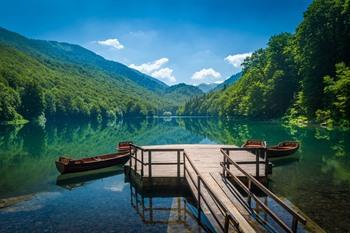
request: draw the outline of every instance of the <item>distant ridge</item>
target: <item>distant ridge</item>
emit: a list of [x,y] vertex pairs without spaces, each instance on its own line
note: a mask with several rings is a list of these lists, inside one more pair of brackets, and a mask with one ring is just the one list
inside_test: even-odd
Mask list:
[[138,71],[120,63],[113,61],[107,60],[91,51],[80,46],[63,42],[41,40],[29,39],[19,34],[0,27],[0,43],[6,44],[33,55],[39,56],[43,59],[52,59],[60,61],[63,63],[69,63],[88,66],[89,67],[102,70],[131,80],[141,86],[153,91],[162,92],[169,86],[159,80]]
[[233,84],[241,78],[242,74],[242,72],[238,72],[240,73],[237,73],[231,76],[222,83],[218,85],[213,89],[214,91],[224,89],[224,88],[229,86]]
[[203,91],[205,93],[207,93],[216,88],[219,84],[215,83],[202,83],[197,86],[197,87]]

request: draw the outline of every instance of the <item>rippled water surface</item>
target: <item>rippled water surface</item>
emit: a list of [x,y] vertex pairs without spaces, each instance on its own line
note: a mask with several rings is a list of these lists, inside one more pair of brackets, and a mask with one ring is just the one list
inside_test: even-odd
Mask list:
[[125,179],[122,168],[111,168],[97,175],[93,174],[82,180],[75,180],[74,184],[61,183],[53,161],[60,155],[66,154],[76,158],[105,153],[113,152],[118,141],[131,140],[140,145],[184,143],[220,143],[241,145],[247,138],[263,138],[271,145],[287,139],[297,140],[301,142],[301,149],[291,157],[273,162],[274,166],[269,186],[275,193],[288,199],[326,230],[330,232],[347,232],[350,227],[349,211],[350,207],[350,131],[330,130],[314,127],[300,129],[285,127],[276,122],[226,121],[210,118],[163,118],[143,120],[137,119],[106,124],[82,123],[66,123],[48,124],[44,127],[31,124],[20,127],[0,127],[0,206],[5,207],[0,209],[0,232],[88,232],[161,232],[178,231],[199,232],[204,230],[197,224],[193,211],[193,204],[190,197],[145,197],[138,193]]

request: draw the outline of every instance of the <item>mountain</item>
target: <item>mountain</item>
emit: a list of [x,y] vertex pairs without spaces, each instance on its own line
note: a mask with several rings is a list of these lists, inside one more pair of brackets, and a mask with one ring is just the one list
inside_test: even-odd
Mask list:
[[47,120],[64,119],[88,119],[97,120],[112,119],[118,117],[143,116],[149,116],[161,114],[165,111],[173,111],[186,100],[195,94],[201,94],[200,90],[193,87],[178,85],[171,87],[156,79],[116,62],[106,60],[102,57],[80,46],[66,43],[29,39],[16,33],[0,28],[0,122],[17,122],[25,120],[33,120],[44,116]]
[[78,45],[53,41],[37,40],[27,38],[19,34],[12,32],[0,27],[0,43],[6,44],[19,50],[42,59],[47,60],[53,59],[55,62],[59,61],[65,64],[81,65],[109,73],[109,74],[119,76],[119,78],[124,78],[129,79],[141,86],[153,91],[157,91],[160,92],[165,90],[168,86],[164,83],[152,77],[130,68],[120,63],[107,60],[100,56]]
[[199,84],[197,87],[203,91],[205,93],[207,93],[213,91],[221,90],[233,84],[242,77],[242,71],[231,76],[223,82],[219,84],[213,83],[208,84],[206,83]]
[[164,93],[164,98],[171,100],[172,100],[175,102],[182,103],[186,101],[195,96],[199,96],[205,93],[197,87],[196,86],[188,85],[184,83],[179,83],[181,84],[174,85],[167,88]]
[[197,87],[205,93],[207,93],[212,90],[216,88],[219,84],[213,83],[202,83],[197,86]]
[[[303,125],[317,122],[324,126],[331,127],[338,125],[345,128],[350,128],[350,18],[350,12],[349,1],[343,0],[331,0],[327,1],[319,0],[314,0],[304,14],[304,18],[297,28],[294,34],[288,33],[281,33],[270,38],[265,48],[256,50],[251,56],[244,61],[244,67],[242,77],[232,85],[220,90],[211,92],[202,97],[194,98],[179,109],[178,113],[185,115],[210,115],[240,118],[238,117],[261,119],[283,119],[290,124]],[[230,77],[230,81],[236,79]]]
[[237,73],[231,76],[223,82],[215,87],[213,90],[215,91],[217,90],[221,90],[233,84],[237,81],[242,77],[242,72],[238,72],[240,73]]

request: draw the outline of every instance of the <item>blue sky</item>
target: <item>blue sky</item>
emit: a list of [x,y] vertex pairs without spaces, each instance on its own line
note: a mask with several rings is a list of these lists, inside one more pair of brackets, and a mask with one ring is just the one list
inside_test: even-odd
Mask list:
[[311,1],[307,0],[249,0],[241,1],[229,0],[223,1],[190,0],[180,1],[161,0],[147,1],[111,1],[107,0],[91,1],[72,1],[67,0],[55,1],[44,1],[40,0],[32,1],[1,1],[0,26],[32,38],[62,41],[81,45],[103,56],[108,59],[117,61],[149,74],[169,84],[173,84],[183,82],[192,84],[220,82],[240,70],[240,61],[256,49],[265,47],[270,36],[283,32],[294,32],[296,27],[301,21],[304,12]]

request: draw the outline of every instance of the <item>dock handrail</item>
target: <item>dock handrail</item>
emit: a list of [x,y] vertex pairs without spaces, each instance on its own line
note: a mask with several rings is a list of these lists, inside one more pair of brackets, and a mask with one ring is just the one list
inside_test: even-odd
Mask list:
[[[272,192],[268,189],[255,178],[251,175],[242,169],[237,162],[233,161],[230,157],[226,152],[227,148],[220,150],[224,157],[224,161],[220,164],[223,168],[223,176],[227,179],[227,172],[235,181],[248,195],[248,202],[250,206],[250,199],[253,198],[256,202],[258,204],[263,208],[266,213],[270,215],[272,219],[274,219],[279,226],[287,232],[297,232],[297,227],[298,221],[305,225],[306,223],[306,219],[296,211],[292,209],[287,205]],[[251,183],[252,183],[287,211],[291,214],[293,218],[292,223],[292,228],[289,227],[267,206],[254,194],[251,191]],[[229,166],[230,164],[234,165],[236,168],[248,178],[248,187],[237,177],[231,172]],[[237,148],[233,148],[231,149],[238,150]]]
[[[222,151],[223,149],[229,156],[229,152],[232,151],[246,151],[251,153],[255,155],[256,159],[255,161],[236,161],[237,164],[255,164],[256,166],[256,176],[259,180],[260,174],[260,164],[264,164],[265,166],[264,173],[265,171],[265,177],[269,176],[268,175],[269,169],[269,159],[267,155],[266,147],[262,148],[252,148],[232,147],[225,147],[227,148],[223,148],[219,149]],[[225,155],[223,159],[224,161],[224,163],[226,163],[225,159]],[[225,173],[224,169],[223,168],[223,173]]]
[[[202,177],[195,166],[194,167],[193,163],[186,153],[185,150],[183,154],[184,156],[184,173],[188,175],[192,183],[197,190],[198,192],[197,197],[198,205],[197,210],[198,208],[198,217],[200,221],[200,218],[201,200],[203,200],[209,210],[220,227],[223,232],[228,232],[230,223],[237,229],[239,230],[239,224],[237,220],[231,215],[229,211],[222,202],[221,200],[216,197],[213,191],[207,183]],[[213,200],[215,204],[218,208],[221,213],[225,216],[225,220],[224,224],[221,223],[216,215],[216,213],[211,207],[208,203],[208,201],[205,196],[202,195],[201,190],[201,184],[204,184],[203,185],[209,194],[209,195]],[[196,183],[195,178],[193,178],[186,165],[186,160],[188,161],[191,167],[195,173],[197,177],[197,186]]]
[[[133,166],[132,159],[134,160],[134,168],[136,172],[137,170],[137,163],[140,163],[141,167],[141,180],[144,175],[144,170],[145,166],[148,166],[148,176],[152,178],[152,165],[177,165],[177,176],[179,179],[180,175],[180,166],[184,164],[183,160],[181,163],[181,158],[180,153],[184,151],[184,149],[178,148],[144,148],[131,143],[130,146],[131,150],[130,157],[130,167],[132,167]],[[175,162],[155,162],[157,163],[152,162],[152,152],[177,152],[177,161]],[[148,162],[144,162],[144,153],[148,153]],[[137,153],[138,150],[142,151],[141,152],[141,157],[139,160]]]

